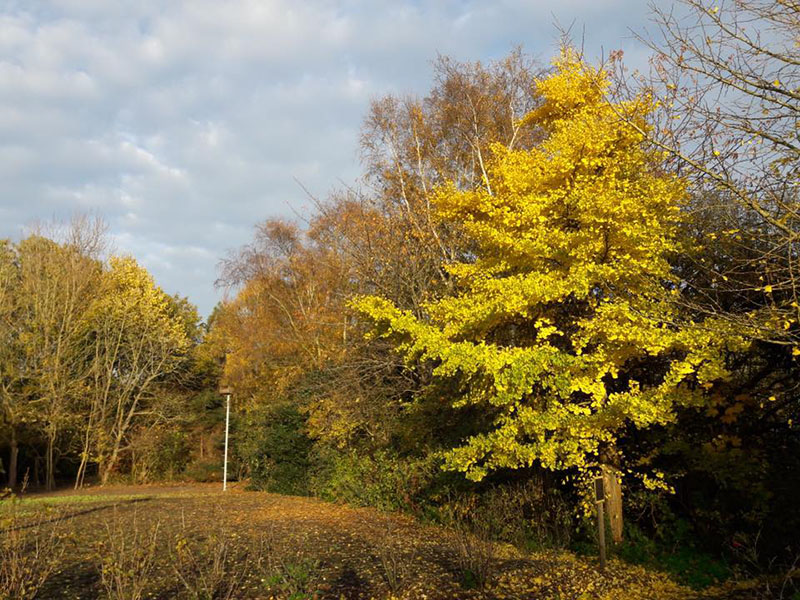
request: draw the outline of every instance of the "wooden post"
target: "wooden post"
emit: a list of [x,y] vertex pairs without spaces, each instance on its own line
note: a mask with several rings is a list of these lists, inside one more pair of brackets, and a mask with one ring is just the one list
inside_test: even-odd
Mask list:
[[595,479],[595,492],[597,511],[598,543],[599,545],[600,570],[604,572],[606,565],[606,552],[605,529],[605,513],[604,509],[605,499],[604,480],[602,476]]

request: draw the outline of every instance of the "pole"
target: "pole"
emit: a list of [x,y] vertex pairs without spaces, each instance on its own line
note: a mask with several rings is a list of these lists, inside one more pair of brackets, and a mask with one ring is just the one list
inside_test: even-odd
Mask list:
[[225,434],[224,457],[223,489],[225,492],[227,488],[227,474],[228,452],[229,423],[230,411],[230,394],[226,394],[226,417]]

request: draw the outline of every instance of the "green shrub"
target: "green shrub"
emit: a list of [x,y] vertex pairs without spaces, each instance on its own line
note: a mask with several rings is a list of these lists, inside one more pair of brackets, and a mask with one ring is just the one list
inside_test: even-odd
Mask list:
[[264,586],[268,592],[281,594],[289,600],[309,600],[317,595],[312,593],[311,586],[313,577],[319,566],[319,560],[298,556],[293,558],[285,557],[277,561],[275,572],[264,579]]
[[359,454],[355,450],[339,451],[328,448],[317,448],[314,457],[314,470],[311,483],[311,491],[317,496],[330,501],[338,501],[360,506],[371,506],[384,510],[402,510],[418,514],[427,500],[427,491],[438,469],[431,458],[403,458],[389,450],[379,450],[369,455]]
[[306,433],[305,417],[293,403],[266,406],[245,416],[242,429],[245,433],[236,438],[236,452],[248,471],[252,488],[276,493],[300,495],[308,495],[309,453],[313,442]]
[[671,533],[654,538],[647,535],[635,524],[630,522],[625,525],[625,540],[613,550],[619,557],[628,562],[665,571],[675,577],[678,581],[696,589],[701,589],[730,578],[731,572],[728,566],[710,554],[697,547],[695,541],[696,537],[686,521],[678,519],[670,525]]
[[188,465],[185,471],[184,475],[187,479],[198,482],[211,482],[222,481],[223,465],[219,460],[214,459],[212,460],[199,460]]
[[134,440],[132,444],[132,463],[131,474],[133,479],[138,482],[146,482],[164,480],[171,480],[182,476],[190,460],[191,452],[188,436],[185,432],[172,428],[163,427],[143,430]]

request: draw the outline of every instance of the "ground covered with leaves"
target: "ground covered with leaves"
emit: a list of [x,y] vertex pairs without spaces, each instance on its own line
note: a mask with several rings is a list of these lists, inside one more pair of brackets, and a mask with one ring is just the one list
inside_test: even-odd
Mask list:
[[207,598],[374,599],[534,598],[551,599],[696,598],[750,598],[753,591],[731,588],[695,592],[670,580],[666,575],[612,560],[603,574],[594,561],[565,552],[522,553],[510,546],[494,543],[466,531],[421,524],[405,516],[343,506],[312,499],[232,489],[223,494],[216,486],[196,485],[169,487],[125,487],[6,500],[0,503],[0,598]]

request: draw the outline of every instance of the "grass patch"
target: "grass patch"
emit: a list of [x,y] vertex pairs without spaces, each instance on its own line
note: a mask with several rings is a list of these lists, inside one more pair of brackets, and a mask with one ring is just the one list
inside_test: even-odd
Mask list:
[[120,502],[138,499],[142,499],[151,498],[152,496],[145,494],[129,494],[125,495],[115,494],[88,494],[84,495],[78,495],[19,497],[14,500],[23,505],[40,505],[44,506],[51,505],[57,506],[73,504],[93,503],[100,502]]
[[94,505],[105,504],[110,505],[152,499],[151,495],[139,494],[117,495],[112,494],[104,495],[91,495],[24,497],[13,497],[0,503],[0,515],[8,515],[12,513],[19,517],[28,517],[41,511],[58,510],[62,512],[71,508],[90,507]]

